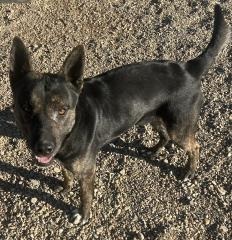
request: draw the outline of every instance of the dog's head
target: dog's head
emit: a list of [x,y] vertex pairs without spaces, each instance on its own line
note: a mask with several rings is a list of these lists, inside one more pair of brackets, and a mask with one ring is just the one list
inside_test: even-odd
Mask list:
[[29,146],[35,155],[37,162],[41,165],[49,165],[54,156],[57,154],[62,144],[62,142],[72,129],[75,123],[76,115],[76,108],[83,81],[84,55],[84,50],[82,46],[74,48],[65,61],[61,69],[58,74],[38,73],[33,71],[31,64],[30,57],[26,48],[22,41],[18,37],[14,37],[10,55],[10,80],[14,101],[14,110],[17,124],[25,137]]

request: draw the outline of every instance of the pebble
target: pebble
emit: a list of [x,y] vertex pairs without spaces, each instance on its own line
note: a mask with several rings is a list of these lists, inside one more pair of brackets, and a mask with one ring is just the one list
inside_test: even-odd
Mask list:
[[31,199],[31,203],[35,204],[36,203],[38,199],[34,197],[34,198]]
[[219,229],[220,231],[220,232],[224,233],[228,232],[228,228],[224,225],[221,225]]
[[60,173],[61,171],[62,170],[58,167],[54,167],[54,172],[56,173]]
[[192,185],[192,183],[191,182],[187,182],[187,185],[188,187]]
[[40,181],[33,179],[31,180],[30,181],[31,185],[34,187],[38,187],[40,185]]
[[126,172],[125,169],[122,169],[120,172],[121,175],[125,175]]
[[130,206],[126,206],[124,210],[126,211],[131,210],[131,207]]
[[139,231],[138,236],[139,240],[144,240],[145,239],[144,235],[140,232]]
[[226,190],[222,187],[220,187],[219,186],[218,191],[221,195],[225,195],[226,194]]
[[117,216],[121,214],[121,209],[119,208],[116,213],[116,217]]
[[100,228],[97,228],[96,232],[98,235],[102,233],[103,231],[103,227],[98,227]]
[[168,160],[166,159],[164,159],[164,163],[167,163],[168,165]]
[[217,184],[213,179],[212,183],[215,187]]
[[209,218],[205,218],[204,221],[205,225],[209,225],[210,223],[210,222]]

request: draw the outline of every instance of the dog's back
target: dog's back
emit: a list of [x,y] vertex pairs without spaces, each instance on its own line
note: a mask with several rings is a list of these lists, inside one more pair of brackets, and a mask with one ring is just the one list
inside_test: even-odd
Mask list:
[[[105,126],[108,125],[108,134],[111,130],[110,126],[112,123],[112,132],[116,131],[119,135],[119,129],[115,130],[115,122],[121,129],[127,129],[142,119],[147,113],[152,112],[167,103],[175,101],[179,98],[186,97],[194,94],[199,88],[192,76],[185,71],[182,64],[170,62],[161,63],[157,62],[149,62],[129,65],[125,67],[115,69],[86,81],[80,98],[90,98],[99,114],[101,124]],[[111,115],[109,124],[108,119],[107,115]]]

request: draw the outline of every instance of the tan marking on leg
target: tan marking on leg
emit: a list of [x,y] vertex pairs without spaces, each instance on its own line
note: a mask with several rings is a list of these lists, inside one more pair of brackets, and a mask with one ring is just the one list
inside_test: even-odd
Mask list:
[[73,173],[72,173],[66,169],[64,168],[62,168],[62,173],[64,178],[63,185],[64,191],[67,192],[71,190],[73,185],[74,179]]
[[184,145],[183,146],[184,150],[187,152],[188,156],[188,161],[186,167],[187,165],[188,170],[186,175],[185,178],[193,178],[194,174],[198,167],[199,163],[199,154],[200,146],[197,142],[195,138],[195,136],[190,136],[192,137],[187,138]]

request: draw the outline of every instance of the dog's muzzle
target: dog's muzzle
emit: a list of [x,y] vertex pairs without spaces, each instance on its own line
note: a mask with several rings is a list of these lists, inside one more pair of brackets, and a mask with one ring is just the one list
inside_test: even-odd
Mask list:
[[38,163],[38,164],[42,165],[46,165],[50,164],[54,156],[55,144],[51,141],[43,140],[45,141],[40,141],[36,144],[35,149],[35,157]]

